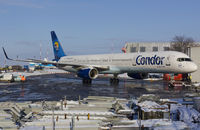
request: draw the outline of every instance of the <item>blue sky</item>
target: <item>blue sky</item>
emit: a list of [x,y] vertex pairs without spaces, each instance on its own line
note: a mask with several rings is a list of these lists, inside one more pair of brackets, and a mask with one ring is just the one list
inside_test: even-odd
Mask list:
[[[195,41],[200,41],[200,11],[199,9],[200,1],[196,0],[118,0],[0,0],[0,44],[5,47],[10,57],[15,58],[18,56],[20,58],[40,58],[40,43],[42,47],[42,57],[48,56],[49,60],[53,58],[50,33],[51,30],[55,30],[60,41],[65,51],[68,55],[91,54],[111,53],[120,52],[125,43],[126,42],[145,41],[143,42],[162,41],[171,41],[175,35],[184,35],[188,37],[192,37]],[[0,66],[4,64],[5,59],[2,50],[0,56]],[[18,63],[11,63],[14,64],[20,64]]]

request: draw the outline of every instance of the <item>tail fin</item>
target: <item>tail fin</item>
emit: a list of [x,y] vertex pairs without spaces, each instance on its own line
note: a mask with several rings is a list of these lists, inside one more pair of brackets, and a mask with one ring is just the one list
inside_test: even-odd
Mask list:
[[57,61],[62,57],[67,55],[65,54],[61,45],[60,42],[59,42],[55,32],[53,31],[51,31],[51,35],[53,47],[55,59],[53,60]]

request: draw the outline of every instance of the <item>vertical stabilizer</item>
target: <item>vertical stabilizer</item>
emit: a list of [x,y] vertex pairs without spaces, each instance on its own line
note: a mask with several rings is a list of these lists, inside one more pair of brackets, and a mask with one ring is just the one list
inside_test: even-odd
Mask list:
[[62,57],[67,55],[65,54],[61,45],[60,42],[59,42],[55,32],[53,31],[51,31],[51,36],[52,40],[53,48],[55,59],[53,60],[57,61]]

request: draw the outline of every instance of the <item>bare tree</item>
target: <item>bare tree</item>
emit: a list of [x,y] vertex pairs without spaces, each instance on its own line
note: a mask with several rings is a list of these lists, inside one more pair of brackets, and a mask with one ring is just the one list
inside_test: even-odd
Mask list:
[[171,49],[175,51],[184,52],[182,53],[187,53],[187,47],[194,45],[194,41],[195,42],[193,38],[182,36],[175,36],[171,42]]

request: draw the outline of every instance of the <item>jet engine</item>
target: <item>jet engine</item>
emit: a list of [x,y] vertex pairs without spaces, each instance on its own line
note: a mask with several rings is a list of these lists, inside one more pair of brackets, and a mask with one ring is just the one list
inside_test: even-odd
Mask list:
[[132,78],[139,79],[144,79],[148,78],[148,73],[128,73],[127,75]]
[[95,68],[85,68],[83,69],[82,69],[77,72],[77,76],[84,79],[96,79],[98,76],[98,70]]

